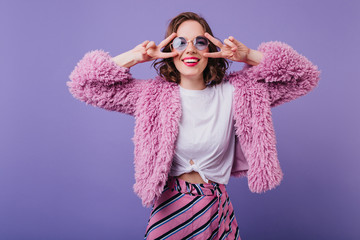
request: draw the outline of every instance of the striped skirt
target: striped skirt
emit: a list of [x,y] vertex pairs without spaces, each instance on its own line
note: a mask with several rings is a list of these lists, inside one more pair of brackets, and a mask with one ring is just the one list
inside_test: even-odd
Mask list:
[[228,196],[225,185],[215,183],[193,184],[174,177],[169,177],[162,194],[158,200],[154,203],[146,231],[144,239],[150,240],[157,239],[174,239],[178,240],[183,239],[227,239],[236,240],[240,239],[239,231],[233,207]]

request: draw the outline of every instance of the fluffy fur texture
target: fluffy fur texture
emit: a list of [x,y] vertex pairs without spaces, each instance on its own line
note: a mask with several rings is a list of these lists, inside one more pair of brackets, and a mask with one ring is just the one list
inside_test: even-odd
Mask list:
[[[146,81],[132,78],[128,68],[124,68],[117,65],[112,61],[110,55],[102,50],[96,50],[88,53],[79,62],[70,76],[71,81],[67,82],[70,91],[75,98],[98,107],[133,115],[136,121],[133,140],[135,145],[135,183],[134,190],[142,200],[143,205],[150,207],[155,199],[159,197],[167,180],[171,165],[178,133],[178,125],[181,115],[181,106],[179,88],[177,84],[168,82],[159,77]],[[263,62],[256,66],[247,65],[240,71],[227,75],[225,81],[229,81],[235,88],[233,106],[237,141],[236,154],[232,171],[232,176],[238,177],[247,175],[249,188],[253,192],[261,193],[273,188],[280,184],[283,176],[277,156],[275,132],[273,126],[270,107],[289,101],[305,94],[317,85],[320,73],[316,66],[285,43],[277,42],[269,42],[260,44],[258,50],[264,54]]]

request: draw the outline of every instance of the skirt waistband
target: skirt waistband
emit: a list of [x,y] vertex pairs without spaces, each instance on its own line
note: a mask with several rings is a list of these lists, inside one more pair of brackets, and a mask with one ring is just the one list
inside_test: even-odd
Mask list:
[[164,188],[164,191],[168,189],[169,188],[173,191],[177,191],[181,193],[189,194],[193,196],[212,196],[216,195],[218,196],[222,194],[226,189],[226,187],[224,184],[212,183],[191,183],[173,176],[169,176],[168,180]]

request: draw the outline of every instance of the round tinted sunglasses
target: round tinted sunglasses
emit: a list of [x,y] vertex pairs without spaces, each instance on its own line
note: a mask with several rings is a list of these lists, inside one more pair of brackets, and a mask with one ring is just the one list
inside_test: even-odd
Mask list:
[[[170,47],[172,46],[175,50],[180,51],[182,51],[186,49],[188,45],[189,42],[191,42],[191,40],[187,40],[183,37],[176,37],[173,41]],[[198,36],[192,41],[194,46],[199,50],[204,50],[208,47],[209,43],[208,39],[202,36]]]

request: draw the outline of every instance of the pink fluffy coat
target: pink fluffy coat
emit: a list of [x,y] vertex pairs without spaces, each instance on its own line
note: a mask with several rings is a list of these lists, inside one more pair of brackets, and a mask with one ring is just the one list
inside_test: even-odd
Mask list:
[[[74,97],[89,104],[109,110],[129,114],[135,117],[135,133],[133,139],[135,146],[135,179],[134,190],[142,200],[143,206],[151,206],[154,200],[159,197],[167,180],[173,157],[181,113],[179,86],[175,83],[168,82],[160,77],[150,80],[140,80],[132,78],[128,68],[120,67],[113,62],[110,55],[102,50],[97,50],[87,53],[79,62],[70,76],[71,81],[67,82],[70,91]],[[263,61],[257,66],[246,66],[240,71],[229,74],[224,80],[229,81],[235,88],[233,104],[236,134],[236,148],[232,176],[238,177],[247,175],[249,188],[253,192],[260,193],[271,189],[280,184],[283,176],[277,156],[275,132],[273,126],[270,108],[289,101],[305,94],[314,88],[318,83],[320,73],[316,66],[285,43],[277,42],[268,42],[261,44],[257,49],[263,53]]]

